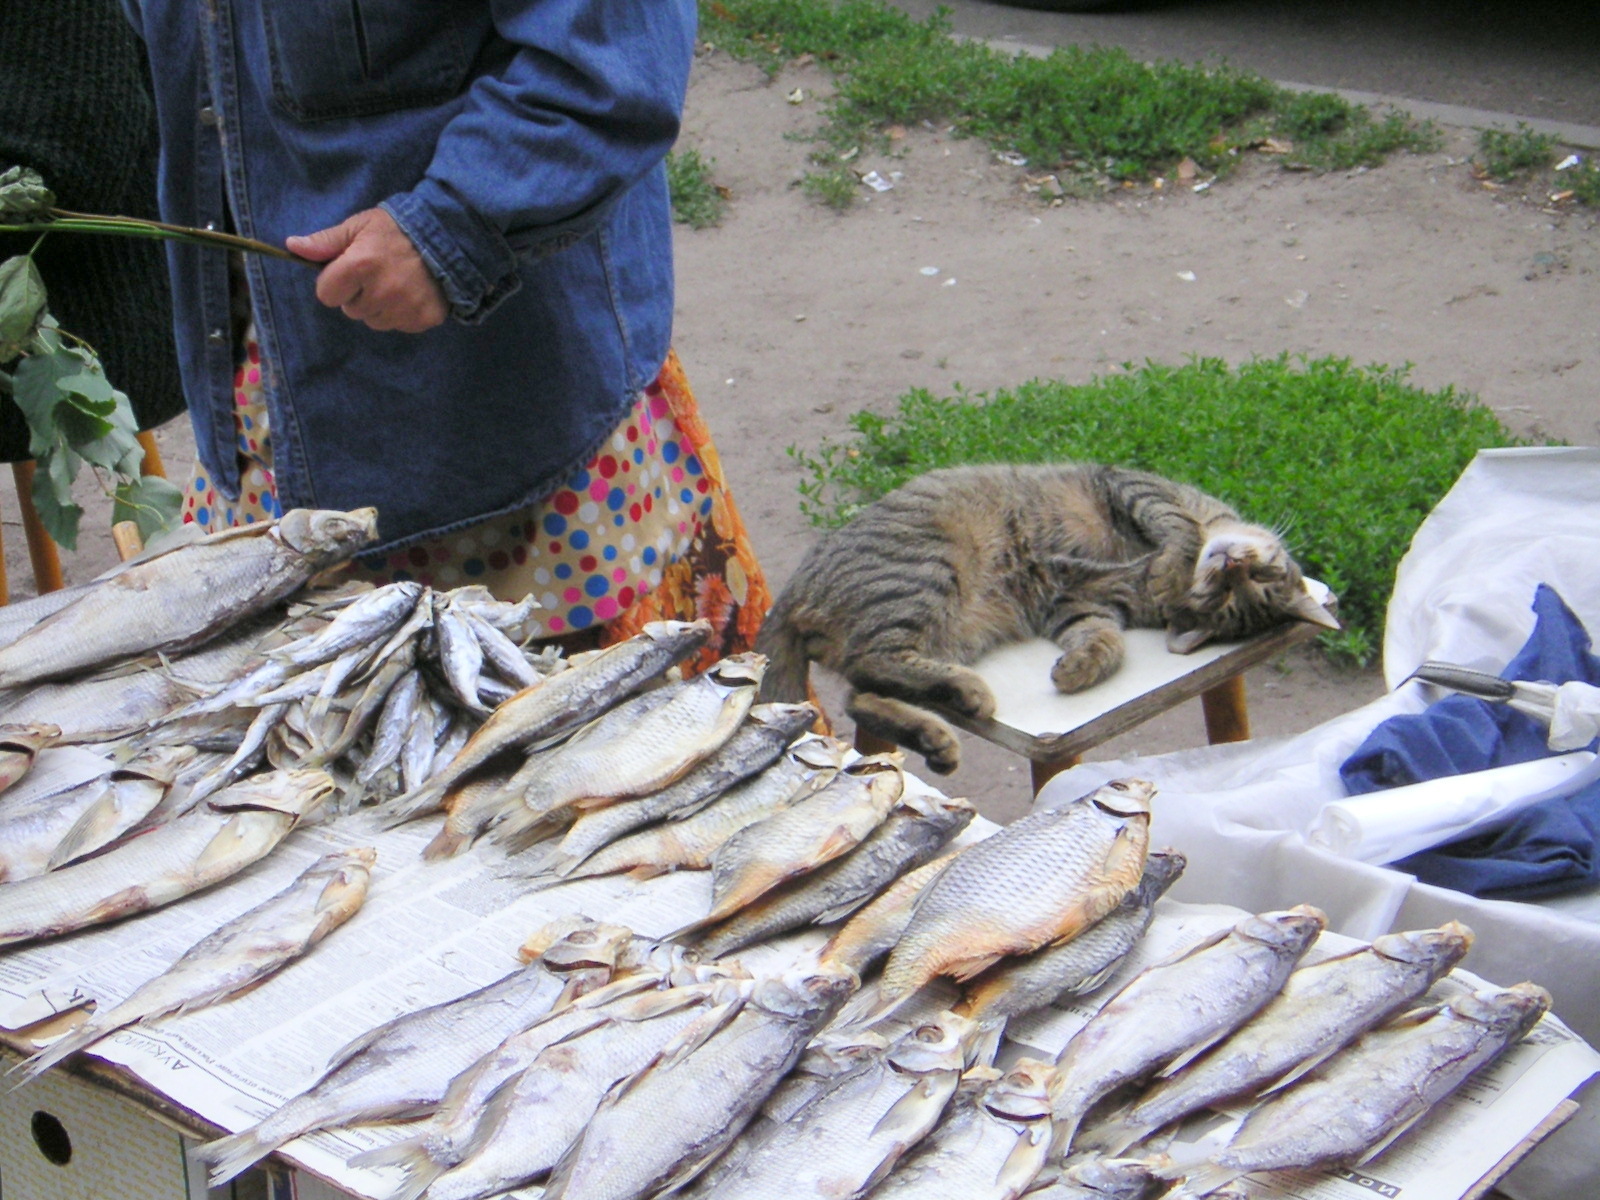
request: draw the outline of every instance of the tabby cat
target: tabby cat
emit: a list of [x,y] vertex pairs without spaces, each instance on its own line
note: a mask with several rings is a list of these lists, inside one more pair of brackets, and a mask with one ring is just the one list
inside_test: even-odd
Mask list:
[[847,709],[860,727],[921,753],[935,772],[948,773],[959,765],[959,745],[949,725],[917,705],[931,703],[979,718],[993,715],[995,697],[969,665],[1000,644],[1042,635],[1062,649],[1051,676],[1060,692],[1078,692],[1109,678],[1123,663],[1125,628],[1166,628],[1168,649],[1187,654],[1209,640],[1247,637],[1290,618],[1338,629],[1331,614],[1304,591],[1301,572],[1272,530],[1245,522],[1224,503],[1190,486],[1147,473],[1090,463],[961,467],[927,472],[873,504],[812,547],[770,612],[756,646],[771,659],[761,693],[766,700],[805,700],[810,660],[842,674],[854,689]]

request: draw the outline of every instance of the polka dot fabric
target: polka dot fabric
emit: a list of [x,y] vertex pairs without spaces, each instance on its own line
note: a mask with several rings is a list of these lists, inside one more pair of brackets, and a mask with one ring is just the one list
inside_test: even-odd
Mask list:
[[[481,583],[502,598],[517,600],[531,593],[541,602],[539,636],[560,637],[591,631],[606,645],[634,634],[647,620],[709,618],[715,631],[699,665],[748,649],[771,601],[681,366],[672,354],[657,380],[649,385],[600,451],[548,499],[532,508],[393,553],[378,565],[368,561],[354,573],[380,583],[411,579],[442,588]],[[231,504],[217,493],[198,464],[185,496],[184,518],[212,531],[274,518],[281,512],[272,485],[270,434],[259,349],[251,337],[234,385],[243,495]]]

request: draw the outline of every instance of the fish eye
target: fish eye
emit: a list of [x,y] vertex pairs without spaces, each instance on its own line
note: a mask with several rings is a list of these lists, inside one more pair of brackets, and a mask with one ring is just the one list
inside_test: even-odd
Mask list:
[[926,1024],[916,1030],[914,1036],[918,1041],[926,1043],[934,1043],[943,1039],[944,1034],[942,1029],[934,1024]]
[[592,931],[580,930],[569,934],[566,940],[570,943],[576,945],[587,945],[596,941],[596,936]]

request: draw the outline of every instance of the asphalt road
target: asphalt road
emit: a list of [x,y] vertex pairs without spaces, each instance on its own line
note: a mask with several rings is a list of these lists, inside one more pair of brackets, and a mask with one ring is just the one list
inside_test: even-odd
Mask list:
[[957,34],[1043,45],[1110,43],[1142,58],[1225,62],[1279,81],[1366,92],[1578,125],[1600,126],[1600,4],[1593,0],[1141,0],[1091,12],[1054,12],[978,0],[892,0],[908,12],[925,17],[941,4],[950,8]]

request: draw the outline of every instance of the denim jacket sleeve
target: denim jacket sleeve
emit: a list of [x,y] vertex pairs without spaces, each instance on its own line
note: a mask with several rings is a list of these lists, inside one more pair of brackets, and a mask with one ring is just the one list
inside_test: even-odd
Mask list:
[[612,201],[658,165],[676,138],[693,52],[695,16],[694,0],[493,0],[495,31],[515,48],[507,64],[474,80],[459,111],[443,129],[425,177],[413,189],[390,196],[382,205],[409,236],[441,283],[457,319],[479,321],[518,287],[517,258],[552,253],[579,239],[600,221]]

